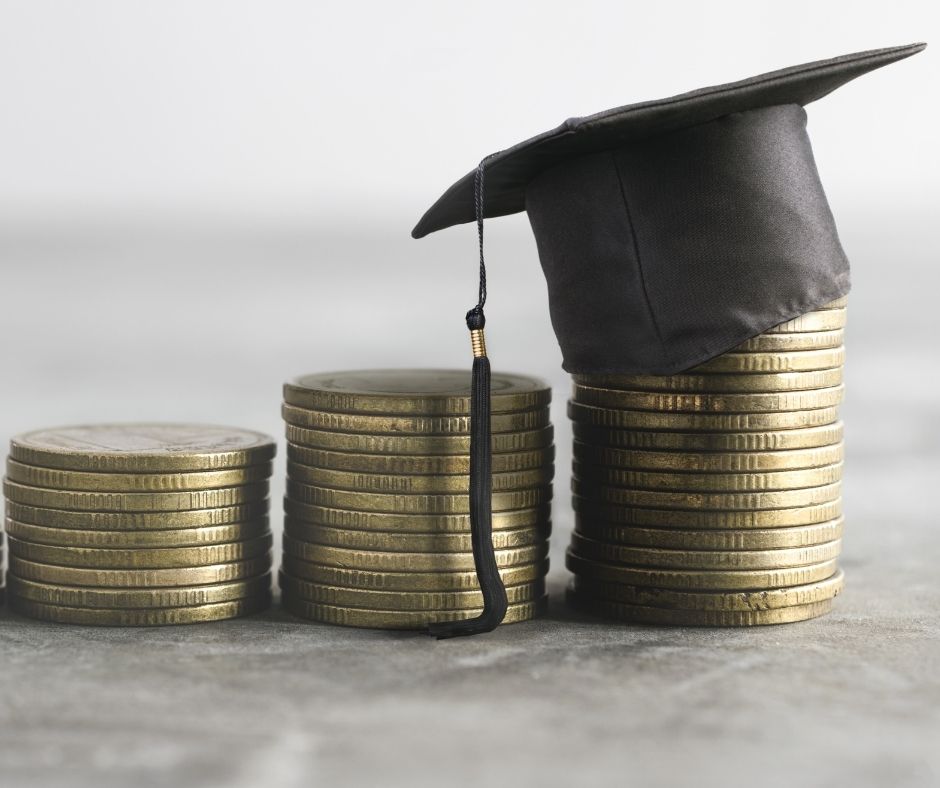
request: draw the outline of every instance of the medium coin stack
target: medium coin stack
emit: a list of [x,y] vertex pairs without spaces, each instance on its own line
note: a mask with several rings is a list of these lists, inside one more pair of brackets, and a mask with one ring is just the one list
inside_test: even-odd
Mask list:
[[[470,378],[468,371],[426,370],[380,370],[307,375],[285,385],[283,410],[288,438],[288,478],[285,502],[284,555],[279,581],[285,608],[299,616],[332,624],[387,629],[421,629],[434,622],[471,618],[481,613],[482,601],[472,555],[468,498]],[[495,373],[492,378],[493,480],[493,542],[510,603],[505,623],[529,620],[544,608],[554,451],[549,415],[550,388],[538,379]]]
[[837,565],[843,527],[840,487],[843,457],[842,427],[837,411],[843,397],[845,298],[822,309],[796,317],[681,375],[576,376],[568,413],[574,422],[573,503],[577,519],[566,563],[575,576],[569,588],[569,600],[586,610],[618,619],[657,624],[720,626],[744,626],[802,621],[828,612],[844,581]]
[[12,438],[4,487],[9,548],[8,597],[13,610],[35,618],[70,624],[137,626],[192,623],[225,619],[260,611],[271,604],[271,536],[268,523],[269,483],[276,446],[272,439],[259,433],[229,428],[197,425],[134,424],[73,427],[32,432]]

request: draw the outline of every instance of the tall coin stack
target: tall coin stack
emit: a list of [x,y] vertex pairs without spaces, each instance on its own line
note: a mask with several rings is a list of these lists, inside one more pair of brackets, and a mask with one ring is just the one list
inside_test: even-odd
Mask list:
[[742,626],[802,621],[828,612],[844,581],[837,565],[843,527],[840,487],[843,457],[842,428],[837,409],[843,397],[845,298],[823,309],[797,317],[682,375],[576,376],[568,412],[574,423],[573,503],[577,520],[566,562],[574,576],[568,598],[583,609],[623,620],[660,624],[720,626]]
[[[476,617],[482,610],[482,599],[474,568],[468,515],[470,376],[466,371],[428,370],[379,370],[307,375],[285,385],[283,414],[287,423],[288,467],[283,565],[279,578],[285,608],[301,617],[334,624],[389,629],[419,629],[436,622]],[[538,379],[495,373],[492,378],[493,480],[493,542],[510,603],[505,623],[529,620],[544,608],[554,451],[549,415],[550,389]]]
[[268,523],[269,483],[276,446],[272,439],[262,434],[230,428],[195,425],[137,424],[86,426],[38,431],[12,438],[4,486],[9,553],[8,596],[11,608],[24,615],[61,623],[126,626],[178,624],[226,619],[259,611],[271,604],[271,536]]

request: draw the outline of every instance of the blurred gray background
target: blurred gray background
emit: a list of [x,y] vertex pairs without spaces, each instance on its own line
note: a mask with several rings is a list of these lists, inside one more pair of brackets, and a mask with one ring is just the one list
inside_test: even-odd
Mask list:
[[[280,435],[280,384],[309,371],[372,366],[470,366],[464,312],[476,299],[475,229],[465,225],[417,242],[408,233],[430,202],[485,155],[575,116],[848,52],[939,38],[936,2],[641,3],[609,2],[185,2],[0,0],[0,439],[40,426],[109,420],[196,420],[247,426]],[[558,447],[552,612],[547,620],[460,644],[299,624],[280,614],[243,622],[150,632],[68,629],[0,616],[0,785],[308,785],[318,778],[342,783],[432,785],[478,781],[527,785],[752,785],[934,785],[940,772],[936,743],[940,729],[936,487],[940,463],[937,333],[940,71],[935,50],[863,77],[809,108],[809,128],[821,174],[853,268],[847,372],[846,593],[830,618],[752,633],[613,626],[573,618],[562,605],[563,551],[572,522],[566,494],[570,435],[564,411],[568,382],[552,332],[535,247],[524,215],[487,223],[490,288],[488,342],[495,367],[541,375],[554,383]]]

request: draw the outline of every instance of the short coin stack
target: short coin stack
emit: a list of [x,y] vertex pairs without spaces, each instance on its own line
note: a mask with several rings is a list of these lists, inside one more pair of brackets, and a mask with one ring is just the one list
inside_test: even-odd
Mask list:
[[576,376],[569,413],[574,422],[574,477],[572,483],[576,525],[566,563],[574,575],[568,598],[583,609],[623,620],[675,625],[742,626],[800,621],[826,613],[842,586],[842,573],[837,567],[843,524],[840,490],[843,457],[842,426],[837,413],[842,396],[844,298],[823,309],[797,317],[682,375]]
[[10,559],[7,579],[9,603],[14,610],[28,616],[63,623],[122,626],[180,624],[225,619],[260,611],[271,604],[271,536],[268,523],[269,483],[276,446],[271,437],[233,428],[193,425],[137,424],[86,426],[37,431],[12,438],[4,486]]
[[[475,617],[483,606],[471,548],[468,498],[470,375],[467,371],[429,370],[380,370],[307,375],[285,385],[283,414],[287,423],[288,465],[283,567],[279,579],[285,608],[304,618],[341,625],[391,629],[420,629],[431,623]],[[529,620],[544,608],[554,451],[549,415],[550,389],[539,380],[516,375],[492,375],[493,482],[493,542],[510,603],[505,623]]]

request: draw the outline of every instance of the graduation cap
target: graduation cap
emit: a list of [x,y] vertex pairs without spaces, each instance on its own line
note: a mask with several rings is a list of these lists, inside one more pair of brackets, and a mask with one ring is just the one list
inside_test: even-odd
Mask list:
[[548,287],[551,319],[569,373],[674,374],[709,360],[780,323],[844,296],[850,288],[849,267],[819,178],[807,133],[805,106],[861,75],[922,51],[925,43],[858,53],[787,68],[740,81],[570,119],[558,127],[483,159],[475,170],[452,185],[423,216],[411,234],[416,238],[461,223],[477,221],[480,246],[480,289],[478,303],[467,315],[474,351],[471,457],[471,516],[475,559],[485,602],[482,617],[431,629],[441,637],[491,630],[502,620],[506,597],[489,547],[489,500],[488,364],[483,336],[486,284],[483,251],[483,219],[525,211],[529,217]]

